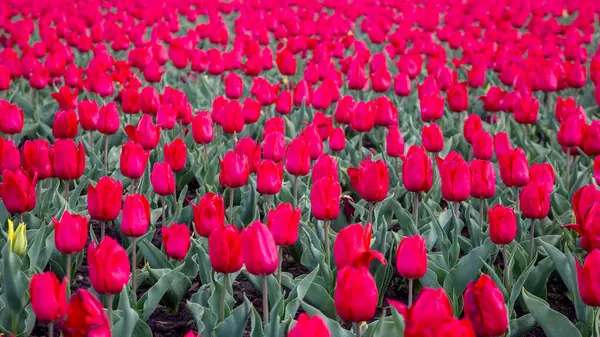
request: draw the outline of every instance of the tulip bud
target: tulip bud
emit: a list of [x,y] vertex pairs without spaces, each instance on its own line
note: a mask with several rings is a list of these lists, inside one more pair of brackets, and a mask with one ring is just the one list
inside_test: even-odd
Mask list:
[[[21,156],[21,160],[24,170],[31,176],[35,176],[37,173],[38,180],[44,180],[52,176],[53,172],[52,167],[52,158],[53,154],[47,140],[37,139],[35,140],[28,140],[23,144]],[[0,137],[0,148],[2,148],[2,165],[4,169],[4,162],[6,154],[6,141],[2,141]],[[11,162],[19,162],[13,159]]]
[[137,88],[128,88],[121,91],[121,108],[125,114],[135,114],[139,113],[140,109],[140,95]]
[[121,174],[126,177],[133,179],[138,179],[142,177],[146,169],[146,167],[149,157],[149,153],[145,151],[139,143],[135,143],[131,141],[126,143],[122,146],[120,158],[120,168]]
[[371,320],[375,314],[378,298],[378,291],[375,281],[368,268],[363,266],[355,267],[351,265],[339,271],[337,276],[334,296],[334,300],[336,311],[341,319],[348,322],[358,322]]
[[147,231],[150,220],[150,206],[148,201],[144,195],[135,194],[133,195],[127,195],[123,207],[123,213],[121,223],[121,230],[124,235],[130,237],[139,237],[144,235]]
[[276,271],[278,264],[278,254],[275,242],[272,235],[267,226],[259,221],[255,221],[250,226],[245,228],[242,234],[242,247],[245,265],[248,272],[254,275],[270,275]]
[[53,216],[52,219],[54,230],[54,240],[56,249],[63,254],[71,254],[79,252],[83,250],[88,238],[88,221],[86,217],[65,211],[62,216],[60,221],[57,221]]
[[187,225],[183,224],[174,223],[169,227],[162,226],[162,231],[163,245],[166,255],[171,258],[181,261],[185,258],[189,250],[190,246],[190,238],[191,236]]
[[484,273],[475,283],[470,281],[464,294],[464,309],[465,315],[471,322],[478,336],[500,336],[506,332],[508,328],[508,317],[506,307],[502,293],[491,278]]
[[77,336],[92,336],[107,337],[111,336],[110,324],[100,301],[85,289],[79,289],[70,299],[67,307],[65,323],[60,327],[64,334],[68,333]]
[[423,146],[427,152],[438,153],[442,151],[444,147],[444,139],[443,134],[441,128],[437,124],[433,123],[433,124],[423,126],[421,133],[422,142]]
[[34,175],[32,180],[22,168],[19,168],[14,171],[4,170],[2,173],[2,177],[3,181],[0,185],[0,190],[2,201],[7,211],[12,214],[29,212],[34,209],[36,204],[36,190],[37,176]]
[[323,142],[319,133],[317,129],[314,125],[307,125],[300,135],[306,141],[309,151],[310,156],[310,160],[316,160],[322,154],[323,150]]
[[307,336],[320,337],[330,337],[330,332],[327,326],[323,320],[318,316],[313,316],[312,318],[305,313],[301,313],[298,318],[296,324],[293,329],[291,329],[287,335],[287,337],[303,337]]
[[213,123],[212,119],[208,111],[201,111],[192,119],[192,134],[194,141],[198,144],[205,144],[209,143],[213,140],[214,136]]
[[175,192],[175,179],[172,168],[168,163],[164,162],[155,163],[150,177],[152,186],[155,193],[162,196],[170,195]]
[[549,195],[550,191],[546,184],[534,181],[523,188],[520,195],[520,205],[523,216],[530,219],[542,219],[549,215],[550,204],[550,199]]
[[0,100],[0,111],[3,111],[0,115],[0,132],[7,134],[17,134],[21,132],[23,128],[24,122],[24,115],[23,110],[19,108],[17,104],[11,104],[7,101],[3,100]]
[[145,86],[142,90],[140,94],[140,105],[141,111],[145,114],[156,115],[160,104],[160,96],[156,89],[150,86]]
[[524,96],[515,103],[514,108],[514,117],[516,122],[522,124],[535,124],[537,121],[540,102],[536,99],[529,95],[528,96]]
[[283,50],[279,52],[276,59],[276,63],[278,68],[280,72],[283,76],[293,76],[296,72],[296,57],[288,48],[284,48]]
[[516,148],[505,152],[499,159],[500,175],[504,184],[509,187],[521,187],[526,185],[530,182],[529,173],[529,165],[524,151],[520,148]]
[[291,174],[297,176],[304,176],[308,174],[310,170],[310,149],[307,142],[305,141],[304,137],[298,137],[293,139],[292,139],[287,148],[285,158],[285,166],[287,171]]
[[[406,327],[405,332],[407,336],[439,336],[444,327],[445,323],[453,319],[453,311],[452,306],[443,288],[437,289],[427,288],[423,288],[419,294],[414,304],[409,308],[400,302],[388,300],[389,303],[400,312],[404,318]],[[456,337],[460,335],[452,335],[452,337]]]
[[188,333],[183,336],[184,337],[200,337],[200,335],[195,333],[194,333],[191,329]]
[[333,121],[332,117],[326,117],[324,113],[319,111],[315,113],[313,119],[312,124],[316,129],[316,130],[320,136],[321,141],[326,141],[329,137],[333,129]]
[[431,160],[422,147],[411,146],[408,152],[402,168],[402,175],[405,188],[410,192],[426,192],[430,190],[432,185],[432,164]]
[[443,159],[436,157],[441,178],[442,184],[442,196],[445,200],[458,202],[467,200],[469,198],[471,187],[471,179],[469,166],[459,153],[452,151]]
[[348,87],[352,90],[361,90],[366,86],[367,78],[365,72],[365,67],[359,59],[355,58],[350,65],[347,75]]
[[419,99],[420,107],[421,118],[425,123],[430,123],[442,118],[444,111],[444,98],[434,93],[435,94],[426,95]]
[[181,138],[177,138],[170,144],[165,144],[163,149],[164,157],[164,161],[168,163],[172,168],[175,173],[184,169],[185,169],[187,158],[187,148],[185,144]]
[[387,195],[389,187],[389,176],[387,164],[383,160],[373,161],[369,157],[362,162],[361,162],[359,168],[348,168],[348,174],[353,188],[360,194],[362,198],[369,202],[380,202],[384,200]]
[[368,132],[372,130],[375,124],[375,112],[372,108],[372,105],[366,103],[362,101],[359,101],[351,112],[350,125],[353,130],[359,132]]
[[493,142],[494,150],[496,154],[496,158],[499,160],[502,156],[505,153],[512,149],[508,135],[504,132],[498,132],[494,137]]
[[337,162],[334,157],[330,156],[327,154],[322,154],[317,160],[313,167],[311,178],[313,184],[320,179],[326,177],[331,177],[334,181],[338,181],[338,167]]
[[91,218],[97,220],[106,222],[115,220],[118,216],[121,210],[123,190],[122,185],[120,181],[116,181],[106,175],[105,177],[100,178],[95,188],[92,184],[88,184],[88,193],[87,198],[89,213]]
[[473,144],[475,134],[483,130],[481,118],[475,114],[471,114],[465,121],[463,128],[463,133],[466,140],[469,144]]
[[550,191],[554,190],[555,180],[555,173],[553,168],[550,164],[546,163],[540,164],[535,162],[530,168],[530,177],[531,181],[536,181],[541,183],[546,184]]
[[227,103],[224,110],[223,115],[220,121],[224,132],[230,134],[236,133],[240,133],[243,129],[244,125],[244,117],[241,105],[239,101],[235,100]]
[[97,130],[101,133],[106,135],[110,135],[114,134],[118,131],[120,122],[120,118],[118,109],[116,103],[110,102],[100,108],[99,112],[99,116],[97,126]]
[[334,128],[330,137],[329,142],[329,146],[332,151],[337,152],[344,150],[346,143],[345,134],[343,129],[341,128]]
[[300,224],[301,212],[299,208],[294,209],[290,203],[282,203],[275,209],[269,211],[267,218],[267,224],[273,236],[275,243],[279,246],[288,246],[292,245],[297,241],[299,224]]
[[[334,243],[334,258],[337,269],[342,270],[345,266],[359,265],[368,261],[373,258],[376,258],[384,263],[385,259],[381,253],[375,250],[370,249],[372,233],[372,226],[369,222],[364,228],[362,224],[353,224],[346,227],[339,232]],[[368,263],[364,265],[368,267]]]
[[240,76],[233,72],[230,72],[225,78],[224,83],[226,96],[230,99],[237,99],[242,97],[243,91],[243,82]]
[[264,135],[264,140],[262,146],[263,155],[264,159],[268,159],[277,162],[281,162],[283,159],[285,154],[286,144],[285,136],[281,133],[277,132],[272,132]]
[[228,151],[222,159],[219,159],[220,165],[219,181],[221,186],[231,188],[238,188],[245,185],[249,176],[250,170],[247,158],[232,151]]
[[279,95],[277,99],[276,106],[276,111],[280,114],[285,115],[290,113],[291,112],[292,102],[292,95],[290,91],[286,90],[283,90]]
[[330,177],[324,177],[314,183],[310,193],[311,203],[311,210],[314,217],[319,220],[333,220],[337,218],[340,212],[340,204],[341,188],[339,183]]
[[30,282],[29,291],[31,301],[32,309],[35,314],[37,319],[41,322],[50,323],[61,319],[65,314],[67,305],[66,300],[66,278],[60,283],[54,273],[50,272],[44,272],[46,273],[33,275]]
[[468,94],[466,82],[456,83],[450,87],[447,93],[447,98],[449,106],[451,111],[455,112],[459,112],[466,111],[468,108],[469,99]]
[[404,73],[400,72],[395,75],[394,80],[394,91],[397,96],[403,96],[401,97],[409,96],[411,93],[412,87],[411,89],[411,84],[409,76]]
[[497,87],[492,87],[487,91],[485,96],[480,96],[479,99],[483,102],[484,110],[488,112],[497,112],[501,110],[501,102],[505,95],[505,92],[501,88]]
[[351,115],[355,108],[355,103],[353,97],[348,95],[342,98],[338,103],[335,110],[334,115],[336,122],[340,124],[350,124],[351,120]]
[[493,243],[500,245],[507,245],[515,239],[517,231],[517,226],[515,214],[512,208],[499,205],[497,205],[488,210],[489,228],[490,237]]
[[57,139],[54,144],[52,149],[53,155],[53,166],[55,177],[62,180],[76,180],[82,176],[85,168],[85,155],[83,143],[79,141],[77,146],[72,139]]
[[93,241],[88,248],[88,261],[90,282],[95,291],[101,294],[116,294],[120,293],[122,289],[129,281],[131,271],[128,256],[125,250],[112,238],[105,236],[97,246]]
[[132,125],[126,125],[125,130],[130,140],[141,145],[143,149],[147,151],[155,149],[158,144],[160,139],[161,131],[160,127],[155,125],[152,119],[149,115],[143,115],[138,122],[137,127],[134,128]]
[[256,172],[257,169],[261,162],[261,148],[260,144],[256,144],[253,138],[246,137],[241,139],[236,143],[235,148],[235,153],[241,156],[246,158],[248,162],[250,172]]
[[594,160],[593,172],[596,184],[599,185],[600,185],[600,157],[596,157]]
[[400,275],[405,278],[414,279],[418,279],[424,277],[427,271],[428,262],[427,259],[427,250],[424,238],[418,235],[408,237],[404,237],[398,246],[396,258],[396,266]]
[[250,97],[246,97],[243,104],[242,109],[242,113],[244,120],[244,124],[252,124],[257,122],[260,117],[262,109],[261,102],[254,100]]
[[196,231],[200,236],[209,237],[212,231],[223,226],[224,224],[224,202],[222,196],[211,192],[210,192],[203,195],[197,206],[190,202],[194,217],[194,223]]
[[257,170],[257,191],[262,194],[266,194],[270,195],[277,194],[280,190],[282,185],[283,179],[283,163],[276,163],[270,160],[264,160],[260,165]]
[[53,124],[53,135],[55,138],[68,139],[72,139],[76,137],[78,132],[78,119],[76,113],[72,110],[61,110],[56,113]]
[[581,115],[572,115],[565,120],[560,126],[557,136],[558,143],[565,147],[579,147],[582,145],[584,130],[586,126],[585,121],[585,117]]
[[496,173],[492,164],[488,161],[475,159],[470,163],[471,185],[470,195],[474,198],[483,199],[491,198],[494,196],[496,187]]
[[577,281],[581,298],[583,302],[587,305],[596,307],[600,306],[600,289],[595,281],[594,283],[597,272],[598,263],[600,263],[600,250],[595,249],[587,256],[582,266],[577,258],[575,258],[576,263]]
[[[12,140],[5,140],[0,137],[0,171],[8,170],[13,171],[18,169],[21,165],[21,160],[19,150]],[[38,159],[43,166],[43,157]],[[31,170],[27,170],[28,174]],[[25,151],[25,146],[22,150]],[[25,166],[25,161],[22,165]],[[29,141],[26,141],[26,145]]]
[[460,319],[462,320],[455,319],[451,319],[442,326],[437,336],[442,337],[477,337],[470,322],[468,319]]
[[234,225],[229,225],[225,226],[220,226],[213,231],[208,240],[209,256],[212,268],[219,273],[233,273],[239,271],[244,263],[244,257],[242,254],[242,235]]
[[388,156],[395,157],[404,157],[404,140],[400,131],[397,127],[389,127],[386,137],[386,152]]
[[70,110],[74,109],[77,105],[77,97],[78,91],[76,87],[72,93],[71,90],[68,86],[61,86],[58,92],[52,93],[51,96],[56,101],[58,105],[60,110]]
[[12,220],[8,219],[8,239],[10,247],[10,251],[15,254],[20,256],[24,255],[27,251],[27,245],[26,226],[24,223],[20,223],[15,232],[14,228],[14,224]]

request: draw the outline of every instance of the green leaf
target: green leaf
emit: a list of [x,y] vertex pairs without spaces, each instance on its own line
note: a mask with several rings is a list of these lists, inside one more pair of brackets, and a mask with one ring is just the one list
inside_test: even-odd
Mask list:
[[577,328],[570,322],[568,318],[556,311],[550,308],[547,303],[535,296],[529,293],[524,288],[523,293],[523,298],[526,305],[532,315],[545,332],[546,336],[551,337],[563,337],[567,336],[572,337],[581,337],[581,334]]
[[147,239],[142,239],[137,242],[138,247],[141,253],[147,260],[151,267],[155,269],[172,269],[173,265],[169,261],[166,256]]
[[285,301],[286,305],[285,310],[286,315],[295,316],[300,305],[311,286],[313,282],[319,271],[318,265],[311,273],[307,275],[294,287]]
[[400,314],[396,308],[392,306],[391,309],[392,315],[396,329],[397,333],[396,337],[403,337],[404,335],[405,326],[404,317]]
[[123,318],[116,323],[113,329],[113,333],[115,336],[132,337],[139,318],[138,313],[130,307],[129,296],[128,297],[127,287],[124,287],[119,297],[119,303],[118,307],[123,314]]
[[354,337],[355,335],[349,331],[340,326],[338,322],[327,317],[320,311],[309,304],[303,301],[301,305],[304,311],[311,317],[317,315],[321,317],[329,328],[332,337]]
[[253,305],[251,308],[251,332],[250,336],[253,337],[264,337],[265,335],[261,318],[259,314]]
[[527,268],[521,274],[515,283],[512,287],[510,296],[508,302],[507,307],[510,314],[520,294],[522,289],[530,274],[534,268],[535,261],[531,261]]
[[522,337],[527,333],[533,330],[537,327],[537,322],[531,314],[527,314],[516,319],[512,320],[509,323],[510,337]]
[[244,332],[251,309],[252,304],[250,302],[244,294],[244,303],[235,308],[229,316],[225,318],[223,322],[219,323],[215,328],[213,334],[214,337],[242,337]]
[[20,270],[22,263],[21,259],[16,255],[10,251],[9,241],[7,241],[2,252],[2,273],[3,285],[2,289],[6,299],[6,304],[7,306],[13,314],[19,314],[23,309],[25,305],[25,295],[29,289],[29,281],[25,275]]
[[491,256],[496,246],[488,237],[484,243],[484,244],[476,248],[460,259],[457,265],[452,268],[444,281],[444,288],[450,295],[454,289],[455,294],[462,294],[466,288],[468,283],[469,282],[477,278],[479,271],[483,265],[482,261]]
[[138,307],[141,303],[143,306],[143,312],[142,319],[147,320],[154,311],[160,301],[171,286],[174,281],[181,275],[182,277],[187,279],[184,275],[179,272],[183,265],[181,265],[174,269],[169,271],[163,276],[143,295],[138,304]]

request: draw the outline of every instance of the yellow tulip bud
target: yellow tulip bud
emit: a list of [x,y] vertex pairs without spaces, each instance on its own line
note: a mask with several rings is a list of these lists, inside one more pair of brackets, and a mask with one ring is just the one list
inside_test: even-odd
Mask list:
[[8,222],[8,237],[10,244],[10,251],[18,255],[24,255],[27,250],[27,245],[26,226],[24,223],[20,223],[16,230],[14,230],[14,225],[13,221],[9,219]]

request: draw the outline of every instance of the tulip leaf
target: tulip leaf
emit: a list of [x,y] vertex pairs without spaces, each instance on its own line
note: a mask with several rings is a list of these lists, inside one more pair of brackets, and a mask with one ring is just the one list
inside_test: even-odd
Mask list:
[[555,269],[555,267],[551,259],[552,258],[547,257],[538,263],[532,271],[530,277],[528,278],[524,287],[526,289],[531,293],[541,298],[546,298],[547,294],[547,290],[546,285],[550,276]]
[[505,301],[508,299],[508,292],[506,287],[503,283],[500,277],[496,272],[496,271],[493,266],[490,266],[485,260],[481,260],[483,265],[487,271],[487,275],[490,276],[502,293]]
[[118,307],[121,311],[124,317],[116,323],[113,329],[113,333],[115,336],[132,337],[136,326],[138,321],[138,313],[130,307],[130,300],[128,294],[127,287],[124,287],[120,294]]
[[579,331],[569,320],[569,319],[560,313],[550,308],[548,304],[536,296],[529,293],[524,289],[523,289],[522,293],[525,304],[535,319],[548,337],[562,337],[566,336],[573,337],[581,337],[581,333]]
[[[27,253],[29,257],[29,267],[28,269],[30,274],[33,274],[34,268],[38,267],[38,259],[40,255],[42,249],[42,245],[45,241],[46,237],[46,226],[41,226],[36,232],[35,237]],[[40,269],[46,266],[44,265]]]
[[417,227],[414,222],[412,217],[411,217],[397,200],[392,200],[392,208],[404,235],[406,236],[410,236],[419,234]]
[[513,309],[515,304],[530,274],[534,270],[535,261],[531,261],[527,268],[520,274],[516,282],[512,286],[511,293],[508,302],[507,307],[509,314]]
[[152,268],[157,269],[162,269],[166,268],[171,269],[173,268],[172,264],[169,261],[164,253],[163,253],[150,242],[146,239],[142,239],[137,242],[139,249],[142,254],[146,259]]
[[310,272],[308,275],[304,276],[292,290],[285,301],[285,311],[286,315],[295,316],[300,305],[312,285],[314,280],[317,275],[319,270],[319,266],[318,266]]
[[466,288],[469,282],[477,278],[479,271],[483,265],[482,261],[488,258],[493,252],[496,246],[495,246],[488,237],[483,245],[475,248],[470,252],[459,260],[459,261],[450,271],[444,282],[444,289],[450,294],[454,292],[456,294],[462,294]]
[[215,337],[242,337],[247,323],[248,318],[250,314],[252,305],[244,294],[244,302],[233,310],[231,314],[224,319],[224,321],[216,325],[212,335]]
[[393,318],[396,329],[396,334],[395,336],[399,337],[403,337],[404,335],[405,326],[404,317],[400,314],[396,308],[392,306],[391,308],[392,318]]
[[13,314],[19,314],[23,309],[25,305],[25,299],[23,295],[27,293],[29,289],[29,280],[20,269],[22,264],[21,259],[15,254],[10,251],[10,243],[7,241],[2,251],[2,268],[3,290],[6,301],[6,305]]
[[87,188],[89,177],[93,175],[96,169],[95,165],[91,170],[89,170],[87,174],[86,174],[79,180],[78,184],[74,189],[70,191],[70,197],[68,202],[70,210],[71,209],[75,209],[76,206],[82,192],[84,188]]
[[530,314],[525,314],[527,315],[522,316],[517,319],[511,320],[509,323],[509,337],[519,337],[523,336],[537,327],[537,323],[534,317]]
[[317,315],[324,320],[330,331],[332,337],[354,337],[354,334],[340,326],[340,324],[334,320],[327,317],[321,312],[317,309],[304,301],[303,301],[301,305],[304,311],[311,317]]
[[141,298],[138,303],[138,309],[141,304],[142,305],[143,313],[142,319],[147,320],[154,311],[160,301],[166,293],[173,285],[176,280],[185,279],[189,281],[185,275],[181,274],[180,270],[183,265],[181,265],[174,269],[167,272],[162,276],[158,280]]
[[213,272],[211,267],[210,260],[209,256],[204,247],[197,240],[193,239],[192,240],[193,247],[198,257],[198,269],[200,280],[202,284],[211,284],[213,277]]

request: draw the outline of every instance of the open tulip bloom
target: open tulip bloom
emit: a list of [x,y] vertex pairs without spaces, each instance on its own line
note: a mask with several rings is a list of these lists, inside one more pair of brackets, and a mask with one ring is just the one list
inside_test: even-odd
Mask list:
[[129,337],[284,337],[316,336],[509,337],[542,333],[559,337],[599,337],[600,278],[597,268],[600,258],[600,0],[546,1],[340,1],[330,0],[276,1],[118,1],[40,1],[0,0],[0,336]]

